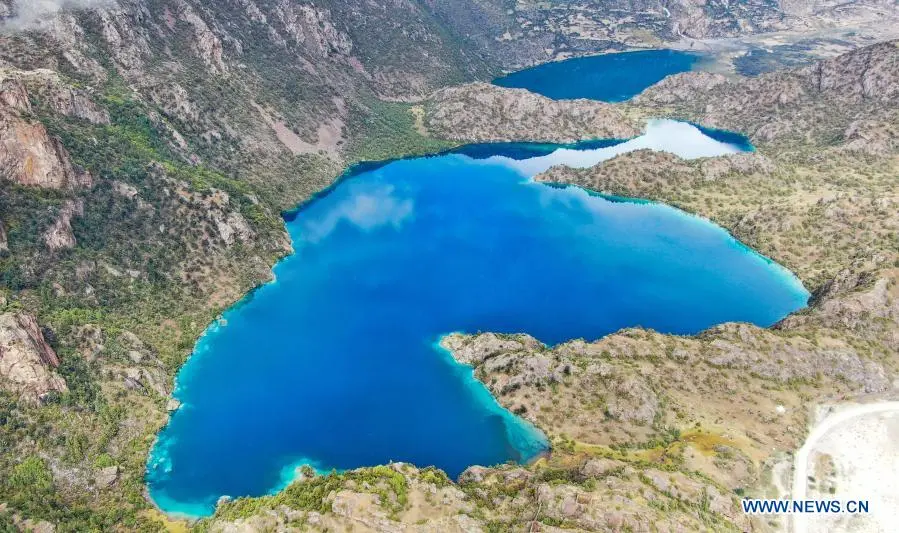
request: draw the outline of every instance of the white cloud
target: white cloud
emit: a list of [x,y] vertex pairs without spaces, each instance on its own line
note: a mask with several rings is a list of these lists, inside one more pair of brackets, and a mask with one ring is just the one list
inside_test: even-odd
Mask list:
[[412,199],[399,197],[393,185],[356,185],[348,188],[345,196],[333,207],[326,212],[306,222],[303,226],[302,237],[310,242],[316,242],[326,237],[342,222],[348,222],[365,231],[389,225],[398,228],[413,214],[414,206]]
[[644,134],[617,145],[593,150],[585,150],[559,149],[545,156],[518,161],[502,156],[495,156],[486,160],[499,162],[515,168],[527,176],[532,177],[556,165],[565,165],[578,168],[587,168],[621,154],[635,150],[644,149],[669,152],[686,159],[717,156],[740,152],[741,148],[711,138],[691,124],[670,120],[650,120]]
[[110,7],[115,5],[115,0],[13,0],[11,8],[11,16],[1,21],[0,28],[6,31],[17,31],[41,28],[63,10],[72,10]]

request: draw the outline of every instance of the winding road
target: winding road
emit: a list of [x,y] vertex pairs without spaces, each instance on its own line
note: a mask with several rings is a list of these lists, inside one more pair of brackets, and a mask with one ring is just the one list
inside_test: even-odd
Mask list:
[[[890,412],[899,412],[899,401],[889,401],[876,403],[860,405],[836,412],[828,415],[812,430],[804,444],[796,453],[794,457],[794,469],[791,493],[793,500],[801,500],[806,498],[808,481],[808,459],[811,452],[822,438],[833,429],[849,421],[862,416]],[[793,513],[792,518],[792,533],[807,533],[807,515],[802,513]]]

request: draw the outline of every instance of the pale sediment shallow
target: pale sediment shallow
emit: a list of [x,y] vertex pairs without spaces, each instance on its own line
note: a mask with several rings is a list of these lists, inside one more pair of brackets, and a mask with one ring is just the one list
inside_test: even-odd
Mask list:
[[487,406],[498,416],[502,417],[506,432],[506,436],[510,445],[520,453],[519,462],[528,462],[537,458],[549,451],[549,442],[544,432],[530,422],[513,414],[499,403],[483,383],[475,377],[473,367],[458,361],[452,351],[444,343],[444,338],[459,332],[453,332],[439,337],[432,345],[433,350],[441,355],[451,370],[459,376],[483,405]]
[[495,156],[485,161],[492,162],[500,162],[519,171],[528,176],[532,177],[554,166],[563,165],[575,168],[588,168],[619,155],[633,151],[645,149],[668,152],[686,159],[718,156],[738,153],[742,151],[741,147],[712,138],[697,127],[688,123],[664,119],[656,119],[648,121],[644,134],[616,145],[590,150],[580,150],[568,148],[561,148],[547,155],[523,160],[517,160],[503,156]]

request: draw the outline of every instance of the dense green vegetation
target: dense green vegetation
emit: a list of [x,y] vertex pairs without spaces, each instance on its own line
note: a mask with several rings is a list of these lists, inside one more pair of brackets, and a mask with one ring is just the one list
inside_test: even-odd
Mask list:
[[[76,199],[84,204],[84,214],[71,221],[78,247],[51,253],[45,248],[42,237],[72,193],[8,185],[0,187],[0,208],[9,238],[10,253],[0,257],[0,282],[11,299],[7,307],[36,313],[61,361],[58,371],[67,381],[68,393],[49,397],[43,406],[32,406],[0,394],[0,500],[10,508],[0,519],[4,528],[17,516],[56,523],[59,531],[158,530],[159,526],[141,513],[150,506],[143,494],[143,472],[152,437],[164,421],[163,410],[173,374],[179,368],[200,332],[229,302],[262,280],[260,269],[251,270],[245,262],[250,253],[259,255],[267,266],[285,252],[276,244],[284,239],[282,222],[275,211],[259,201],[253,185],[206,166],[189,164],[172,149],[163,124],[114,77],[98,100],[110,112],[111,124],[97,125],[52,113],[38,97],[33,103],[41,121],[62,140],[75,165],[93,174],[96,183],[91,189],[76,191]],[[230,199],[227,208],[243,214],[258,240],[228,247],[216,242],[206,206],[215,191],[224,191]],[[120,469],[113,490],[95,489],[94,474],[109,465]],[[219,288],[220,279],[231,280],[231,297],[210,303],[208,295]],[[183,273],[205,268],[208,273],[185,282]],[[140,380],[126,381],[125,367],[137,369]],[[186,261],[203,249],[200,263]],[[60,475],[68,480],[65,484],[53,483]],[[134,346],[134,333],[144,342]]]
[[308,467],[303,468],[303,479],[293,483],[276,495],[257,498],[243,498],[225,503],[220,506],[216,516],[228,519],[247,518],[268,509],[274,509],[282,505],[292,509],[310,511],[327,512],[331,511],[331,503],[328,498],[331,493],[353,485],[357,490],[377,495],[383,507],[396,511],[402,509],[408,501],[408,483],[404,475],[390,466],[377,466],[371,468],[341,473],[333,472],[323,476],[318,476]]
[[424,136],[416,130],[411,106],[407,104],[381,101],[373,99],[367,102],[368,111],[357,115],[350,124],[350,129],[353,133],[352,140],[347,150],[348,158],[352,161],[376,161],[400,157],[419,155],[438,152],[458,145],[460,143]]

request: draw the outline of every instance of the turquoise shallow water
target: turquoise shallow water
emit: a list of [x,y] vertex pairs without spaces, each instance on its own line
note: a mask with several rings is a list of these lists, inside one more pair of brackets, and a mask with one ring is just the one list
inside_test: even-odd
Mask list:
[[555,99],[571,99],[584,98],[612,102],[627,100],[669,75],[692,70],[702,62],[703,56],[697,53],[662,49],[615,53],[576,58],[543,64],[509,74],[493,81],[496,85],[512,88],[522,88]]
[[436,465],[455,477],[468,465],[526,461],[547,448],[545,438],[534,428],[500,407],[470,371],[434,345],[443,334],[453,331],[527,332],[549,344],[580,337],[594,339],[629,325],[688,335],[725,321],[746,321],[767,326],[806,304],[808,294],[794,276],[750,250],[711,223],[663,205],[607,199],[574,187],[560,188],[532,182],[534,173],[563,161],[581,167],[630,149],[668,149],[688,158],[730,153],[744,147],[715,140],[689,124],[657,121],[639,139],[581,147],[586,149],[501,145],[493,153],[484,145],[455,153],[358,168],[326,194],[293,213],[287,225],[296,251],[273,269],[276,278],[230,310],[198,341],[194,354],[179,373],[175,395],[183,404],[160,435],[148,463],[147,480],[152,498],[165,511],[193,516],[210,515],[219,496],[261,495],[285,486],[300,463],[329,471],[402,460],[422,466]]

